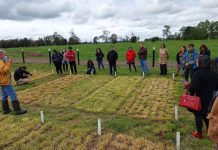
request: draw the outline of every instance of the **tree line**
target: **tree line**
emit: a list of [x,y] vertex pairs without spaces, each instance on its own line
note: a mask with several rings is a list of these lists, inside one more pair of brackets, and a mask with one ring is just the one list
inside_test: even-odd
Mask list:
[[[132,32],[130,36],[127,35],[123,37],[118,37],[118,35],[107,30],[103,30],[102,35],[96,36],[94,36],[92,41],[90,42],[81,42],[80,38],[77,36],[73,30],[71,30],[69,39],[64,38],[61,34],[55,32],[51,35],[48,35],[42,38],[37,38],[39,39],[35,40],[28,38],[18,39],[0,40],[0,47],[4,48],[21,47],[34,47],[41,46],[62,45],[74,45],[82,43],[82,44],[93,43],[97,44],[100,43],[112,43],[114,44],[118,42],[129,42],[134,43],[139,41],[140,39],[141,38],[133,33]],[[182,27],[179,31],[172,34],[170,25],[165,25],[162,31],[163,34],[163,38],[158,37],[154,37],[147,39],[144,40],[146,41],[150,41],[154,42],[156,41],[165,39],[166,40],[195,40],[214,39],[218,39],[218,21],[211,21],[207,20],[202,22],[201,22],[196,26],[186,26]]]

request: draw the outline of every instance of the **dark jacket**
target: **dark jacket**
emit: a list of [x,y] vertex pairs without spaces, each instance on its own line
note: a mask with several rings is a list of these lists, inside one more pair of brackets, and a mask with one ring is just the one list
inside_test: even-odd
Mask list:
[[107,55],[107,59],[109,63],[115,63],[117,61],[118,57],[118,53],[117,52],[113,50],[114,51],[109,51]]
[[197,97],[198,95],[201,99],[202,108],[200,112],[202,115],[206,115],[208,111],[209,106],[212,100],[214,91],[216,91],[218,87],[218,79],[217,75],[214,74],[209,67],[205,67],[207,68],[202,68],[198,70],[193,73],[191,85],[188,91],[190,91],[191,95],[195,95],[195,92]]
[[140,60],[144,60],[147,59],[147,49],[143,47],[140,48],[138,53],[139,57]]
[[88,61],[87,65],[87,69],[95,69],[94,64],[93,62],[89,63]]
[[200,51],[200,55],[206,55],[210,57],[211,55],[211,54],[210,50],[205,50],[207,51]]
[[52,61],[55,63],[62,63],[63,57],[63,55],[59,52],[54,52],[52,56]]
[[23,70],[20,68],[19,68],[15,70],[14,75],[14,80],[17,81],[20,79],[23,79],[29,77],[27,76],[31,74],[27,71]]
[[97,61],[102,61],[104,57],[104,56],[103,52],[96,52],[96,57]]
[[96,70],[93,62],[92,61],[88,61],[87,66],[87,74],[92,74],[90,73],[96,74]]
[[183,59],[183,54],[180,52],[178,52],[176,56],[176,60],[178,65],[181,65],[183,62],[182,63]]

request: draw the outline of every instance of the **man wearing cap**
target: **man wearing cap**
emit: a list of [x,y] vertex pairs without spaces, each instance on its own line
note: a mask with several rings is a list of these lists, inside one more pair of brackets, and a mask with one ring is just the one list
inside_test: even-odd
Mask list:
[[8,59],[6,55],[8,54],[4,51],[5,50],[0,49],[0,82],[2,97],[2,104],[3,114],[7,114],[11,112],[10,107],[9,109],[8,98],[9,97],[11,98],[12,106],[15,112],[15,115],[18,115],[25,114],[27,111],[20,108],[19,102],[17,98],[17,96],[14,89],[13,88],[11,80],[10,68],[12,64],[12,58]]

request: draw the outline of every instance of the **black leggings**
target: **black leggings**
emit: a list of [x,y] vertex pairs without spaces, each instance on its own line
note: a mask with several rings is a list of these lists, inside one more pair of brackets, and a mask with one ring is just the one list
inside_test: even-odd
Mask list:
[[128,63],[130,72],[133,71],[131,69],[131,65],[132,65],[136,73],[137,70],[136,69],[135,63]]
[[208,130],[209,122],[208,118],[207,120],[207,115],[203,115],[199,112],[194,112],[195,120],[195,122],[197,129],[198,132],[202,132],[203,125],[203,121],[204,122]]
[[68,63],[69,62],[65,61],[63,63],[63,68],[64,72],[68,72]]
[[62,62],[54,62],[54,63],[56,70],[57,74],[62,73],[60,74],[64,73],[62,71]]
[[167,64],[160,64],[160,75],[167,75]]
[[71,72],[74,73],[74,70],[76,75],[77,73],[76,61],[71,61],[73,62],[69,62]]
[[193,70],[189,68],[185,68],[184,72],[185,80],[188,81],[190,76],[191,79],[192,78]]

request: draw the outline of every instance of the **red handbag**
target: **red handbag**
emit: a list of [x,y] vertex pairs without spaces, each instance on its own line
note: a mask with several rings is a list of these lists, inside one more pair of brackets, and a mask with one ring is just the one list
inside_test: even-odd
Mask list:
[[199,111],[201,110],[201,102],[200,97],[188,95],[187,94],[183,94],[180,98],[179,106],[181,106],[192,110]]

